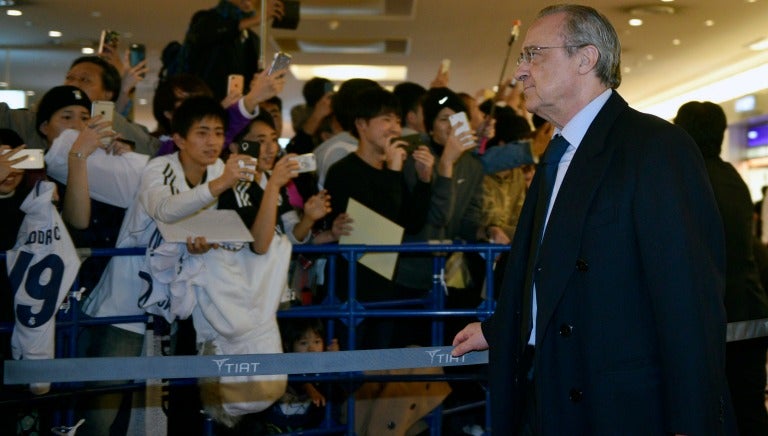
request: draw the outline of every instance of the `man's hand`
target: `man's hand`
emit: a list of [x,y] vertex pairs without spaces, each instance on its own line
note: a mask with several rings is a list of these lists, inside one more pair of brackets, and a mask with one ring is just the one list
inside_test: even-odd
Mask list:
[[327,190],[323,190],[312,196],[307,200],[304,206],[304,214],[314,222],[322,218],[331,211],[330,195],[327,192]]
[[267,74],[268,70],[266,69],[252,77],[248,94],[244,96],[244,104],[248,112],[253,112],[259,103],[267,100],[281,93],[285,85],[287,69],[278,70],[271,75]]
[[413,153],[413,157],[415,162],[415,167],[417,175],[420,181],[427,183],[431,182],[433,169],[435,160],[434,156],[430,151],[428,147],[424,145],[420,145]]
[[450,354],[454,357],[459,357],[471,351],[480,351],[488,349],[489,346],[482,332],[480,321],[469,324],[454,337],[453,344],[454,348]]
[[393,171],[402,171],[403,164],[408,154],[404,148],[408,144],[402,140],[395,140],[388,143],[385,149],[385,159],[387,168]]
[[186,244],[188,252],[191,254],[203,254],[212,249],[216,249],[220,246],[216,243],[211,244],[207,243],[206,238],[201,236],[193,238],[188,236]]
[[338,241],[341,236],[349,236],[353,228],[352,223],[354,222],[352,218],[346,213],[341,213],[333,221],[331,230],[334,240]]
[[13,157],[17,152],[25,148],[27,145],[22,145],[12,149],[10,146],[2,145],[0,148],[0,153],[5,150],[10,150],[4,154],[0,154],[0,184],[11,174],[20,174],[24,172],[23,170],[15,169],[12,166],[25,160],[28,156]]

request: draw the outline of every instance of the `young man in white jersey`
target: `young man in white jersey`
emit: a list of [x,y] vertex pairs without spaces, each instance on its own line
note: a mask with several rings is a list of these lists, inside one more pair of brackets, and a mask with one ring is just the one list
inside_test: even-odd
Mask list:
[[[218,158],[224,142],[226,115],[218,102],[208,97],[194,97],[184,101],[174,113],[172,125],[173,138],[180,150],[172,154],[158,157],[149,162],[143,173],[138,197],[127,212],[118,237],[117,247],[158,246],[163,240],[157,228],[157,221],[171,223],[195,214],[201,210],[215,207],[219,196],[253,171],[239,166],[237,155],[232,155],[225,164]],[[139,273],[145,258],[137,256],[119,256],[112,259],[103,277],[84,305],[84,311],[92,317],[140,315],[145,311],[138,306],[144,282]],[[141,353],[145,328],[143,322],[99,327],[92,330],[87,356],[136,356]],[[101,396],[99,401],[88,413],[85,425],[79,430],[87,434],[103,434],[111,427],[112,432],[126,433],[128,419],[115,421],[122,395]],[[186,247],[190,253],[203,253],[212,247],[203,238],[189,239]],[[130,416],[129,412],[119,416]]]

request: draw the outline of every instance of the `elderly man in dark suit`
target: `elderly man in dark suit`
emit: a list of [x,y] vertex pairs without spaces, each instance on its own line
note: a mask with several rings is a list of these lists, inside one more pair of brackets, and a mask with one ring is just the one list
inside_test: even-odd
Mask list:
[[484,322],[471,324],[456,335],[454,355],[490,348],[490,380],[493,429],[495,434],[598,435],[728,434],[735,431],[724,369],[726,323],[723,302],[725,256],[722,224],[699,150],[684,131],[660,119],[632,110],[615,91],[620,82],[620,44],[615,30],[603,15],[588,6],[560,5],[544,8],[526,34],[516,76],[523,84],[527,109],[550,121],[557,129],[532,182],[515,235],[496,314]]

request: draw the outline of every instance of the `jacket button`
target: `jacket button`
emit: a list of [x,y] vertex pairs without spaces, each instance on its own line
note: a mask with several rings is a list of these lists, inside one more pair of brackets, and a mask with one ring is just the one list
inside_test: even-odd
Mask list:
[[394,421],[391,421],[387,423],[387,429],[390,430],[394,430],[396,427],[396,425]]
[[589,266],[587,262],[582,259],[578,259],[576,263],[576,267],[579,272],[586,272],[589,270]]
[[565,337],[570,337],[572,334],[573,328],[574,327],[568,324],[562,324],[560,327],[559,332],[560,336]]
[[581,401],[583,397],[583,392],[580,390],[573,388],[569,391],[569,400],[575,403],[577,403]]

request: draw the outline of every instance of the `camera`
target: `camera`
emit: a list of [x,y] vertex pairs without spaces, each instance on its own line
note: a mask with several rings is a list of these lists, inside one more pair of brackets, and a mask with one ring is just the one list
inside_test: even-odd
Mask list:
[[316,171],[317,165],[315,155],[312,153],[305,154],[299,155],[291,158],[299,163],[300,169],[296,172],[300,173]]

